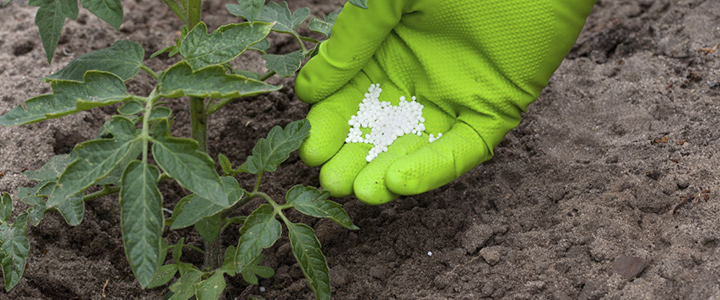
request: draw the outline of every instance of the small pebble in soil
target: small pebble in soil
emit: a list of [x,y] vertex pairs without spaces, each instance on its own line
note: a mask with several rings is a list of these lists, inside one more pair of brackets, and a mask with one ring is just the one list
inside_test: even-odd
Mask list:
[[613,272],[617,273],[627,280],[631,280],[638,276],[647,266],[649,264],[643,259],[638,257],[622,255],[617,258],[613,265]]
[[428,251],[427,254],[428,256],[432,256],[433,253],[430,251]]
[[487,263],[493,266],[500,262],[501,256],[501,255],[498,251],[486,248],[482,248],[479,253]]
[[260,286],[259,289],[260,292],[265,292],[266,290],[266,288],[262,286]]

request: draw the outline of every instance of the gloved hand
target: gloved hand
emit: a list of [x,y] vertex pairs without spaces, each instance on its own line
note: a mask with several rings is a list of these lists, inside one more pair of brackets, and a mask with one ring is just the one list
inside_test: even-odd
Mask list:
[[[439,187],[455,179],[493,156],[493,148],[498,145],[508,131],[519,125],[520,115],[537,97],[574,43],[596,0],[367,0],[368,10],[347,4],[338,16],[330,38],[320,45],[319,54],[312,58],[297,76],[295,92],[302,101],[313,104],[307,117],[312,126],[309,136],[299,150],[300,158],[310,166],[324,165],[320,173],[320,184],[335,197],[355,194],[363,203],[382,204],[404,195],[419,194]],[[411,134],[400,137],[383,153],[369,163],[365,159],[372,145],[360,143],[344,144],[349,128],[348,121],[358,110],[358,106],[371,83],[379,83],[382,89],[381,100],[391,102],[396,105],[400,96],[416,96],[418,102],[424,105],[425,133],[421,136]],[[431,143],[427,142],[429,134],[443,133],[442,137]]]

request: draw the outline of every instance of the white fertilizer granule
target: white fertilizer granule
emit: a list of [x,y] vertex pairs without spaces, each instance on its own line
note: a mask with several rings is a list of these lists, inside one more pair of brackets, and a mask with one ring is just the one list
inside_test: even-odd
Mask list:
[[[402,95],[398,106],[394,106],[386,101],[380,101],[379,97],[382,90],[378,84],[372,84],[365,95],[363,100],[359,105],[359,109],[356,115],[352,116],[348,123],[351,127],[346,139],[346,143],[366,143],[374,145],[365,159],[370,162],[381,153],[387,151],[389,146],[399,137],[408,134],[415,134],[420,136],[425,129],[422,113],[423,105],[417,102],[414,95],[409,103]],[[430,133],[429,142],[432,142],[443,135],[439,132],[437,137]],[[370,132],[363,137],[361,128],[369,128]]]

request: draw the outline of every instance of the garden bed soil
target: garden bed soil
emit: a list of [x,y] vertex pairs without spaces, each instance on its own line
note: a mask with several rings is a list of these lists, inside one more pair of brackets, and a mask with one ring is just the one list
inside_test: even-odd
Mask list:
[[[293,220],[308,222],[316,231],[330,267],[333,299],[720,299],[720,154],[720,51],[712,52],[720,41],[720,2],[701,0],[599,0],[575,46],[537,102],[530,106],[519,127],[509,133],[496,151],[497,156],[448,185],[418,196],[404,197],[383,206],[365,206],[352,197],[337,199],[361,229],[351,232],[329,221],[290,215]],[[48,214],[39,226],[30,228],[31,251],[24,277],[10,293],[0,292],[0,299],[162,299],[167,287],[143,291],[135,280],[123,253],[117,197],[107,197],[88,202],[83,224],[70,228],[57,213]],[[125,20],[118,32],[81,8],[79,20],[67,22],[52,64],[48,66],[34,20],[36,8],[16,0],[0,10],[0,114],[4,114],[27,99],[51,90],[42,80],[81,54],[109,46],[118,39],[137,40],[146,50],[146,56],[173,43],[181,24],[160,1],[124,0]],[[33,185],[21,173],[38,168],[56,154],[68,153],[76,143],[93,138],[98,128],[117,107],[108,107],[31,125],[0,129],[0,192],[15,194],[19,188]],[[308,107],[293,94],[293,78],[271,80],[286,87],[277,92],[237,101],[217,113],[210,123],[209,153],[214,157],[223,152],[237,165],[245,160],[255,142],[272,128],[304,117]],[[286,237],[264,252],[266,265],[276,269],[276,275],[250,287],[237,278],[227,280],[234,298],[245,299],[252,295],[270,299],[314,299],[290,251]],[[294,154],[278,171],[265,177],[262,189],[278,200],[294,184],[318,186],[318,168],[307,167]],[[204,19],[211,29],[238,20],[223,8],[228,1],[205,1]],[[170,101],[176,117],[175,135],[189,136],[187,100]],[[323,15],[338,8],[343,1],[291,0],[291,7],[309,6],[314,15]],[[162,183],[166,208],[170,208],[187,192],[177,185]],[[147,95],[154,82],[143,73],[128,83],[131,92]],[[275,53],[291,52],[297,45],[288,37],[273,35]],[[200,237],[192,231],[165,234],[169,243],[187,235],[186,243],[201,246]],[[255,53],[235,62],[255,71],[264,70]],[[178,60],[164,56],[146,61],[153,70],[165,68]],[[237,227],[224,236],[228,245],[238,238]],[[253,177],[237,177],[246,188],[253,185]],[[188,261],[199,262],[200,256],[186,250]]]

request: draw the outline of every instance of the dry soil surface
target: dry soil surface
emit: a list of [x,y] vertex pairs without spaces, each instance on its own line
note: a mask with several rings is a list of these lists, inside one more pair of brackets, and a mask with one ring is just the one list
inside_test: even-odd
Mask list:
[[[380,206],[366,206],[351,197],[339,199],[361,230],[351,232],[335,224],[292,215],[295,220],[307,222],[316,230],[331,268],[333,299],[720,299],[720,179],[720,62],[716,44],[720,43],[720,0],[599,0],[575,46],[537,102],[531,105],[520,126],[508,134],[491,160],[442,188]],[[123,253],[116,196],[89,201],[82,225],[70,227],[56,214],[49,214],[38,227],[30,228],[31,251],[24,277],[10,293],[0,293],[0,299],[162,299],[167,287],[143,291],[134,279]],[[123,1],[126,16],[119,32],[82,9],[78,21],[68,21],[51,66],[47,64],[34,21],[35,8],[20,0],[0,9],[0,115],[31,97],[51,91],[43,79],[83,53],[107,47],[120,38],[139,42],[149,54],[168,45],[178,36],[179,22],[160,1],[135,0]],[[18,188],[33,185],[21,173],[42,166],[51,156],[69,152],[76,143],[92,138],[115,106],[26,126],[0,129],[0,191],[15,195]],[[235,102],[224,109],[210,124],[210,155],[225,154],[236,164],[245,160],[256,140],[266,135],[272,126],[303,118],[308,108],[293,95],[293,78],[272,80],[287,87],[273,93]],[[290,251],[287,238],[283,238],[265,253],[265,264],[277,270],[274,277],[260,281],[263,291],[236,278],[227,281],[232,296],[245,299],[252,295],[269,299],[313,299],[312,293]],[[278,200],[293,184],[318,185],[318,169],[307,167],[294,154],[278,171],[267,177],[262,188]],[[225,12],[226,1],[205,1],[204,18],[211,28],[240,20]],[[292,0],[291,7],[309,6],[314,15],[323,15],[339,7],[343,1]],[[184,100],[171,102],[177,119],[174,134],[187,136],[189,119]],[[147,95],[152,86],[152,78],[143,74],[127,83],[131,92]],[[171,208],[186,193],[177,185],[163,184],[165,206]],[[170,244],[185,235],[189,244],[201,246],[199,235],[189,231],[165,234]],[[275,53],[287,53],[297,46],[287,37],[273,36]],[[146,61],[157,71],[177,61],[165,56]],[[235,62],[254,70],[264,70],[254,55]],[[637,275],[623,271],[638,264],[647,266]],[[238,238],[236,227],[225,235],[228,245]],[[253,186],[252,177],[237,177],[243,186]],[[199,262],[200,256],[187,250],[189,262]]]

